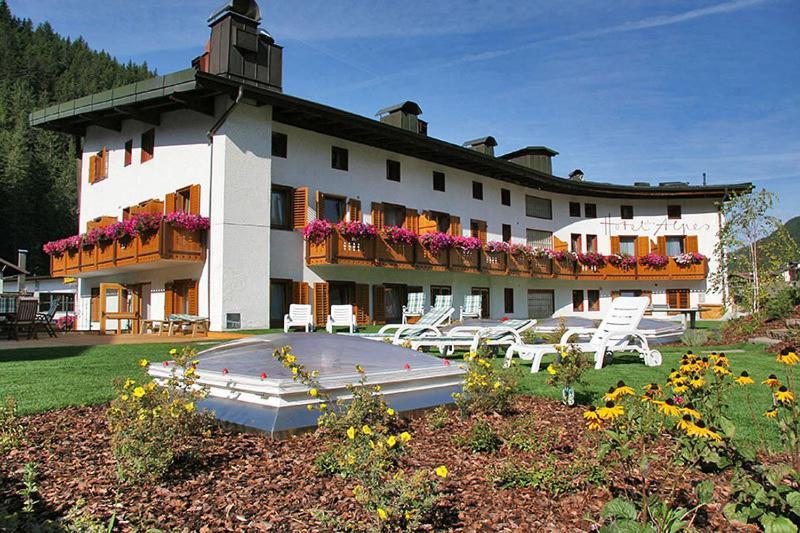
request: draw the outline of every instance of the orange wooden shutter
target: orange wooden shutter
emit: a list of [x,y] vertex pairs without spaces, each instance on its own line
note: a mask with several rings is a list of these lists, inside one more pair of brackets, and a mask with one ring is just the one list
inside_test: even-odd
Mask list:
[[200,184],[196,184],[189,187],[189,209],[191,214],[200,215]]
[[694,235],[690,235],[685,237],[685,252],[692,252],[696,253],[699,251],[698,242],[698,236]]
[[89,182],[90,184],[96,181],[97,162],[97,158],[96,154],[89,157]]
[[362,216],[361,201],[356,199],[349,199],[348,202],[348,208],[349,220],[352,222],[361,222]]
[[99,288],[92,288],[91,291],[90,306],[91,322],[98,322],[100,319],[100,295]]
[[478,238],[484,245],[487,241],[487,223],[484,221],[478,221]]
[[557,237],[554,234],[553,238],[554,248],[555,251],[568,251],[569,248],[567,243],[561,240]]
[[611,236],[610,241],[610,253],[613,254],[620,254],[620,237],[618,236]]
[[172,213],[176,211],[176,193],[167,193],[164,208],[166,214]]
[[305,282],[292,282],[292,303],[299,304],[309,304],[309,284]]
[[197,280],[187,281],[187,289],[188,309],[188,313],[195,316],[199,314],[198,293],[198,284]]
[[376,202],[372,202],[371,206],[371,210],[372,224],[378,229],[382,229],[384,226],[384,215],[383,204]]
[[460,219],[460,217],[455,216],[451,216],[450,219],[449,233],[454,236],[462,236],[462,229]]
[[165,286],[165,292],[164,290],[165,298],[164,319],[168,318],[170,315],[174,313],[174,287],[172,283],[167,283]]
[[325,326],[330,309],[329,284],[324,282],[314,284],[314,305],[315,325],[324,327]]
[[418,230],[418,234],[423,234],[432,233],[438,231],[438,228],[436,220],[429,211],[424,211],[419,215]]
[[413,209],[407,208],[404,223],[404,227],[409,230],[418,233],[419,231],[419,216],[417,210]]
[[386,322],[385,315],[384,288],[383,285],[373,285],[373,319],[376,324],[382,324]]
[[321,220],[325,220],[325,214],[324,209],[325,201],[325,195],[318,190],[316,193],[316,219]]
[[662,255],[667,255],[666,237],[662,236],[657,238],[657,245],[658,253]]
[[369,284],[356,284],[355,289],[355,300],[356,304],[355,308],[356,320],[359,325],[368,325],[370,320],[369,307]]
[[300,187],[293,190],[292,215],[294,229],[302,229],[307,225],[308,201],[308,187]]
[[650,242],[648,237],[644,236],[640,236],[636,238],[636,256],[646,256],[650,252],[649,248]]
[[102,180],[108,177],[109,163],[109,155],[108,150],[105,146],[101,152],[102,166],[100,176]]

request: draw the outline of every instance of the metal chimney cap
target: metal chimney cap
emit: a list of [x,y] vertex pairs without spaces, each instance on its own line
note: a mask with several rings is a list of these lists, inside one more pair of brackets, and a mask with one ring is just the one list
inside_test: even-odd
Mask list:
[[414,115],[419,115],[423,113],[420,107],[416,102],[410,101],[406,101],[400,104],[397,104],[381,109],[377,112],[375,116],[379,116],[391,113],[398,111],[402,111]]
[[569,177],[571,178],[575,176],[583,176],[584,174],[584,172],[580,169],[574,169],[571,173],[570,171]]
[[261,21],[260,8],[255,0],[227,0],[221,7],[211,14],[207,21],[210,25],[220,18],[230,13],[238,15],[249,19],[258,23]]
[[495,138],[491,136],[484,137],[467,141],[462,144],[463,147],[472,147],[482,145],[493,147],[497,146],[498,144]]

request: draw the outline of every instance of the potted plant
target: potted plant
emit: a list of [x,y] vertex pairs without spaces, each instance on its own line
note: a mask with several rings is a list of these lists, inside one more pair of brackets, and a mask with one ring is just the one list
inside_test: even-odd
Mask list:
[[452,242],[450,256],[450,265],[452,270],[466,272],[472,272],[476,273],[480,271],[480,264],[479,251],[482,245],[481,241],[476,237],[454,236]]
[[386,226],[380,232],[380,237],[376,242],[376,261],[390,264],[397,267],[404,268],[412,268],[414,260],[414,245],[418,237],[416,233],[406,228],[398,226]]
[[529,245],[525,244],[510,244],[508,248],[508,267],[509,271],[512,275],[525,276],[530,275],[531,269],[531,261],[535,254],[535,249]]
[[706,256],[697,252],[684,252],[674,257],[676,264],[681,267],[688,267],[692,265],[702,264],[706,260]]
[[139,255],[143,255],[158,254],[160,250],[160,239],[158,234],[164,216],[159,213],[142,213],[144,214],[135,215],[131,218],[133,231],[136,235],[138,241]]
[[302,231],[303,238],[308,242],[314,245],[319,245],[323,244],[333,231],[332,225],[328,222],[324,220],[316,219],[307,224]]
[[510,249],[510,244],[500,241],[490,241],[483,247],[482,262],[482,268],[490,273],[499,274],[504,274],[507,270],[508,261],[507,260],[507,255]]
[[437,270],[446,270],[448,267],[448,253],[453,244],[453,237],[448,234],[440,232],[432,232],[420,236],[417,243],[416,254],[416,260],[418,265],[426,268]]
[[547,367],[548,376],[548,384],[561,388],[562,404],[572,407],[576,404],[574,386],[583,383],[582,377],[585,371],[592,367],[592,363],[579,347],[572,344],[555,347],[560,351],[558,361],[552,364]]

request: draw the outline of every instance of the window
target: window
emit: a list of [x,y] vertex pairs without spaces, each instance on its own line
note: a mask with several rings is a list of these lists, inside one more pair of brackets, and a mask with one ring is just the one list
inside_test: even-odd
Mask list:
[[140,162],[144,163],[151,160],[154,156],[155,138],[155,129],[150,129],[142,134],[141,139],[141,155]]
[[433,171],[433,190],[438,191],[445,192],[445,173]]
[[596,218],[597,216],[597,205],[593,203],[588,203],[584,204],[584,214],[586,218]]
[[197,315],[198,311],[197,293],[198,283],[196,280],[191,280],[185,279],[172,282],[171,287],[171,313]]
[[105,147],[89,158],[89,183],[95,183],[105,179],[108,177],[108,149]]
[[129,140],[125,142],[124,149],[124,166],[126,167],[132,164],[132,159],[133,141]]
[[511,191],[508,189],[501,188],[501,204],[505,206],[510,206],[511,204]]
[[183,211],[189,213],[191,212],[191,187],[186,187],[176,191],[175,194],[175,211]]
[[477,295],[481,296],[481,317],[485,319],[490,318],[490,291],[488,287],[471,287],[471,295]]
[[348,150],[340,147],[332,146],[332,154],[331,165],[333,169],[347,171],[349,167],[348,162]]
[[282,133],[272,131],[272,142],[271,153],[273,157],[286,158],[288,153],[288,136]]
[[436,231],[443,233],[450,233],[450,221],[451,223],[450,215],[446,213],[436,212],[430,212],[428,217],[432,220],[436,222]]
[[597,235],[586,234],[586,253],[598,253]]
[[621,215],[620,215],[622,219],[633,219],[634,217],[634,213],[633,206],[629,205],[622,205],[620,206],[621,210]]
[[323,218],[329,222],[333,223],[337,223],[344,220],[346,211],[345,207],[345,199],[338,197],[332,197],[325,195],[327,196],[323,196]]
[[270,279],[270,327],[275,328],[282,327],[283,322],[283,318],[288,312],[290,303],[292,303],[292,284],[291,280],[277,279]]
[[404,227],[406,209],[402,206],[390,204],[383,204],[383,222],[384,226],[391,226]]
[[682,210],[681,205],[668,205],[667,208],[668,219],[682,219]]
[[533,229],[527,229],[527,244],[537,248],[552,248],[553,244],[553,232]]
[[436,296],[443,295],[452,295],[452,289],[450,286],[436,285],[431,285],[430,290],[430,304],[434,305],[436,300]]
[[550,318],[554,313],[554,291],[550,290],[542,290],[528,289],[528,312],[529,318]]
[[271,203],[270,207],[271,229],[291,229],[291,188],[275,185],[271,189]]
[[667,289],[666,291],[668,308],[675,309],[688,308],[690,304],[690,294],[689,289]]
[[588,307],[588,311],[600,311],[600,290],[588,290],[587,293]]
[[386,179],[392,181],[401,182],[400,163],[401,162],[387,159],[386,162]]
[[667,256],[677,256],[685,251],[685,240],[683,236],[666,236],[666,248],[665,252]]
[[508,243],[512,242],[511,241],[511,225],[507,224],[502,224],[502,241]]
[[584,312],[584,294],[583,290],[572,290],[572,306],[573,312]]
[[549,199],[526,195],[526,215],[532,217],[546,219],[552,219],[552,201]]
[[472,195],[473,199],[483,200],[483,183],[474,181],[472,183]]
[[39,312],[44,313],[48,313],[51,303],[54,301],[58,302],[57,312],[75,312],[75,295],[71,293],[44,293],[40,292],[38,295],[39,301]]
[[351,282],[341,282],[333,281],[329,283],[329,291],[330,305],[355,305],[355,283]]
[[635,243],[636,239],[635,237],[620,237],[620,254],[624,255],[635,256],[636,254],[636,247]]
[[582,248],[581,235],[579,234],[571,234],[570,241],[571,251],[578,253],[582,252]]
[[569,216],[572,217],[581,217],[581,204],[578,202],[569,202]]
[[504,313],[514,313],[514,292],[513,288],[504,288]]

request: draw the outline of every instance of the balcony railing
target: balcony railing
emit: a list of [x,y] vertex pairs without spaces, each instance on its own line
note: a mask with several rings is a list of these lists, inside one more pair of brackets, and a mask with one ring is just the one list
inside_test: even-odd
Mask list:
[[707,261],[685,266],[678,265],[674,258],[669,258],[669,263],[660,269],[638,264],[625,268],[608,264],[597,267],[590,267],[571,261],[559,261],[543,257],[529,258],[503,252],[490,252],[483,250],[475,250],[464,252],[454,249],[444,250],[434,254],[425,249],[418,243],[405,245],[388,243],[383,236],[356,241],[350,241],[335,230],[322,244],[307,243],[306,259],[308,266],[329,265],[371,266],[391,268],[458,272],[478,274],[505,275],[543,279],[651,280],[704,280],[707,275]]
[[51,275],[55,277],[62,276],[73,276],[84,273],[139,264],[150,263],[158,261],[201,262],[205,259],[206,248],[204,240],[205,231],[194,231],[175,227],[162,220],[157,231],[146,236],[140,235],[131,239],[124,239],[82,247],[78,250],[67,250],[60,256],[51,256]]

